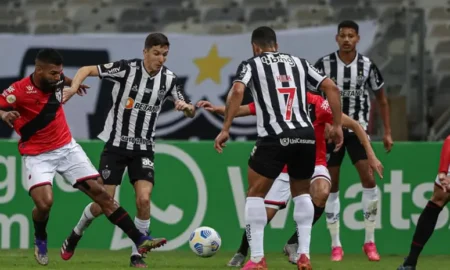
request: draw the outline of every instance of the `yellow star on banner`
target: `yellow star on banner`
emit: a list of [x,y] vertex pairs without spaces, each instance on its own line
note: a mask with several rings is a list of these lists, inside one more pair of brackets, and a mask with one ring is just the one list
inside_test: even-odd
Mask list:
[[193,62],[195,63],[199,70],[199,73],[196,80],[196,84],[201,84],[205,79],[210,79],[217,84],[221,84],[221,77],[220,73],[222,68],[228,64],[231,60],[231,58],[224,57],[220,57],[218,54],[217,44],[214,44],[208,53],[208,55],[202,58],[195,58]]

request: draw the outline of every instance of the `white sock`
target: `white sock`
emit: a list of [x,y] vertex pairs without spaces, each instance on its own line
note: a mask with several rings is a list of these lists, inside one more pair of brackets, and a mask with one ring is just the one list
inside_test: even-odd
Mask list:
[[305,254],[309,258],[312,225],[314,217],[314,208],[312,200],[310,194],[304,194],[293,198],[294,206],[294,219],[297,224],[297,228],[298,242],[299,243],[297,253],[300,254]]
[[91,212],[90,209],[93,203],[89,203],[85,208],[83,212],[77,225],[75,226],[74,231],[76,234],[81,236],[91,223],[94,218],[95,220],[95,218]]
[[330,193],[326,203],[325,209],[327,224],[328,230],[329,228],[332,243],[332,247],[340,247],[342,246],[340,240],[339,229],[340,225],[339,220],[340,214],[340,208],[339,191],[335,193]]
[[267,216],[265,208],[264,199],[259,197],[249,197],[246,199],[245,210],[245,217],[247,240],[248,240],[251,253],[251,260],[254,262],[259,262],[264,256],[264,228],[267,223]]
[[363,211],[364,215],[365,233],[365,243],[371,242],[375,243],[375,233],[376,219],[378,204],[378,196],[377,187],[372,188],[363,188],[362,201]]
[[[147,235],[149,230],[150,224],[150,219],[148,220],[142,220],[136,217],[135,216],[134,222],[138,230],[145,235]],[[132,247],[132,256],[136,255],[141,256],[138,251],[136,245],[133,244]]]

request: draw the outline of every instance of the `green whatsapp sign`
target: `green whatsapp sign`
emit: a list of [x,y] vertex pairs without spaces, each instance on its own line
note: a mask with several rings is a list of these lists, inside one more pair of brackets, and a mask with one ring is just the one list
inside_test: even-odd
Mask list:
[[[211,226],[221,234],[223,241],[222,250],[235,250],[238,246],[245,226],[244,217],[247,165],[248,158],[254,144],[249,142],[230,142],[222,155],[214,151],[212,142],[173,142],[159,141],[156,146],[155,171],[155,184],[151,208],[151,230],[153,235],[167,237],[168,243],[162,250],[188,249],[187,242],[191,231],[200,226]],[[385,154],[380,143],[374,143],[375,150],[385,167],[385,178],[378,182],[380,198],[376,237],[381,253],[398,254],[407,251],[418,217],[432,192],[440,155],[441,143],[397,143],[391,154]],[[23,170],[21,158],[18,154],[16,142],[0,141],[0,168],[0,248],[28,248],[32,246],[33,228],[31,217],[32,202],[25,188],[27,179]],[[362,190],[356,170],[346,158],[342,169],[340,190],[341,206],[341,237],[346,253],[360,253],[364,237],[363,217],[360,203]],[[54,203],[48,226],[49,246],[58,249],[78,220],[84,208],[91,200],[71,186],[58,174],[53,183]],[[121,231],[110,224],[104,217],[100,217],[89,227],[79,247],[117,250],[131,247],[131,242]],[[279,251],[295,228],[292,216],[292,208],[291,204],[287,209],[279,212],[276,217],[267,227],[265,237],[266,251]],[[446,207],[441,214],[436,228],[438,236],[431,240],[424,252],[433,254],[443,253],[436,238],[449,237],[449,213]],[[313,229],[312,252],[328,253],[330,249],[330,239],[323,218]],[[135,211],[134,192],[125,173],[123,182],[116,195],[116,200],[134,216]],[[103,145],[100,141],[79,142],[94,164],[98,164]]]

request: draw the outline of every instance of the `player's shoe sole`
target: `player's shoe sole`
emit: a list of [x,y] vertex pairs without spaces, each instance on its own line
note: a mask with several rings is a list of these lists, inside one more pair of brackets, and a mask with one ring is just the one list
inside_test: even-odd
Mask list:
[[139,246],[138,248],[138,252],[141,254],[144,254],[154,249],[164,246],[167,242],[168,241],[164,238],[154,238],[152,239],[147,239],[142,242]]

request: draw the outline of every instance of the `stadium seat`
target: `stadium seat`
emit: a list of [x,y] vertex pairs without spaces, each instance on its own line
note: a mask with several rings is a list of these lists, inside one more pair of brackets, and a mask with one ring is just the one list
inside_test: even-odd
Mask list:
[[429,20],[432,21],[441,21],[445,20],[446,21],[450,20],[450,8],[442,7],[437,7],[432,9],[431,9],[428,15]]
[[450,40],[445,40],[441,41],[436,45],[435,52],[436,55],[449,54],[450,54]]
[[56,7],[58,3],[61,3],[61,1],[53,0],[25,0],[24,3],[26,7],[30,10],[34,10],[35,8]]
[[211,25],[208,30],[208,34],[218,35],[225,34],[236,34],[241,33],[244,31],[244,27],[241,23],[229,22],[230,23],[225,23],[215,24]]
[[388,48],[389,55],[390,54],[400,54],[405,52],[405,42],[406,42],[404,38],[396,38],[394,39],[389,41]]
[[80,33],[113,33],[118,31],[116,24],[100,23],[94,24],[96,23],[83,23],[85,24],[81,24],[78,28],[76,28],[75,32]]
[[81,6],[85,6],[94,7],[102,5],[105,1],[103,0],[68,0],[66,4],[67,7]]
[[66,24],[55,24],[45,23],[43,24],[38,24],[35,29],[34,33],[37,34],[62,34],[71,32],[70,29],[70,27]]
[[442,72],[450,72],[450,58],[444,58],[440,60],[437,66],[437,71]]
[[157,20],[157,12],[153,9],[125,9],[120,16],[120,22],[125,23],[132,23],[136,22],[143,23],[147,22],[148,23]]
[[300,6],[306,5],[311,6],[315,6],[324,5],[326,4],[326,0],[288,0],[287,3],[287,7]]
[[109,5],[114,6],[124,6],[136,8],[140,8],[140,7],[144,6],[145,1],[143,0],[109,0]]
[[154,0],[150,1],[146,0],[148,1],[144,1],[146,6],[155,7],[175,7],[173,8],[179,7],[177,8],[182,7],[185,0]]
[[279,18],[287,20],[288,19],[286,10],[282,8],[254,8],[256,9],[252,10],[249,16],[249,22],[251,23],[265,21],[274,21],[278,19]]
[[244,21],[245,12],[244,10],[240,8],[233,7],[231,8],[213,8],[208,10],[204,18],[204,22],[207,23],[211,22],[228,21],[237,21],[241,22]]
[[329,0],[331,6],[335,8],[348,7],[357,7],[359,3],[359,0]]
[[[373,6],[380,6],[380,5],[384,6],[389,5],[396,6],[400,6],[403,2],[403,0],[368,0],[371,1]],[[333,1],[337,1],[339,0],[335,0]]]
[[170,8],[166,9],[162,18],[162,23],[167,24],[165,23],[177,22],[181,22],[185,21],[190,18],[195,18],[193,19],[199,20],[200,18],[200,11],[195,9],[191,9],[173,8]]
[[40,9],[36,11],[35,16],[35,20],[38,22],[59,22],[63,21],[67,19],[67,12],[66,10],[46,9]]
[[274,21],[259,21],[253,22],[249,24],[248,28],[252,30],[258,28],[256,27],[264,26],[268,26],[274,29],[275,30],[283,30],[288,28],[288,24],[285,22],[281,20],[276,20]]
[[337,21],[348,20],[362,20],[376,18],[376,12],[374,9],[370,8],[360,8],[346,7],[342,7],[338,12],[335,18]]
[[151,24],[145,23],[119,23],[118,28],[119,32],[128,33],[147,33],[156,31],[158,28]]
[[281,1],[273,0],[242,0],[242,6],[244,6],[248,8],[251,7],[265,7],[263,8],[272,7],[280,7],[282,6],[282,2]]
[[231,0],[197,0],[196,5],[198,7],[206,7],[210,8],[217,7],[230,7],[233,1]]
[[2,24],[4,23],[0,24],[0,33],[28,33],[29,31],[28,25],[26,23],[12,24]]
[[434,25],[431,31],[430,36],[433,37],[438,37],[436,38],[445,37],[450,37],[450,29],[449,25],[445,24],[436,24],[438,25]]
[[317,21],[317,20],[322,21],[327,20],[330,18],[331,14],[330,10],[326,7],[320,7],[318,8],[305,9],[303,8],[299,9],[296,11],[294,11],[295,13],[294,17],[292,17],[293,20],[298,21],[308,21],[312,20]]
[[8,11],[6,10],[0,10],[0,23],[10,24],[25,19],[25,14],[23,11],[13,10]]

